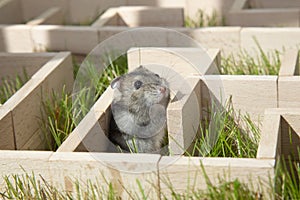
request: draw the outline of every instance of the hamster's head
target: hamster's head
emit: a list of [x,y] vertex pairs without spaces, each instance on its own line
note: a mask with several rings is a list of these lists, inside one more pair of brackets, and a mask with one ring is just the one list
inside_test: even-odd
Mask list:
[[111,107],[114,119],[120,131],[127,134],[140,138],[148,138],[160,133],[160,131],[164,129],[166,125],[166,110],[170,97],[170,92],[167,81],[165,79],[141,66],[129,73],[121,76],[115,79],[111,82],[111,87],[115,89],[114,96]]
[[111,88],[119,90],[120,97],[119,99],[125,104],[127,104],[129,111],[135,113],[142,109],[148,108],[156,104],[160,104],[166,107],[169,101],[170,96],[170,92],[167,81],[163,78],[142,66],[129,73],[119,77],[115,79],[111,82]]

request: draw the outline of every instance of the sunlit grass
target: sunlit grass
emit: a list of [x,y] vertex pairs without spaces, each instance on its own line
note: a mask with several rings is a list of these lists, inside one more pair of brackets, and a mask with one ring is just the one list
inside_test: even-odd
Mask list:
[[192,154],[186,154],[191,156],[196,155],[210,157],[223,157],[246,158],[255,158],[257,152],[260,136],[260,130],[258,126],[254,123],[253,123],[248,114],[242,114],[234,110],[231,100],[230,98],[227,103],[223,109],[216,109],[214,113],[210,113],[210,121],[207,118],[204,123],[200,128],[200,133],[201,137],[197,138],[193,148]]
[[255,57],[245,50],[241,51],[237,56],[231,55],[222,58],[221,63],[219,70],[220,74],[227,75],[278,75],[281,64],[280,55],[281,53],[277,50],[272,51],[267,53],[263,50],[255,38],[254,40],[258,49],[257,56]]
[[21,75],[17,75],[14,77],[9,77],[2,78],[2,84],[0,84],[0,105],[3,104],[15,93],[29,80],[29,78],[25,70],[23,70],[23,74]]
[[185,17],[185,27],[194,28],[207,27],[223,25],[225,24],[223,16],[222,19],[221,25],[218,21],[218,14],[216,10],[213,11],[211,15],[208,15],[204,10],[200,9],[199,9],[196,14],[193,20],[191,17]]
[[[41,126],[44,133],[48,139],[48,149],[55,151],[69,135],[74,129],[78,124],[83,117],[87,114],[90,108],[97,100],[109,85],[112,80],[122,74],[126,72],[127,68],[127,59],[126,55],[120,57],[114,61],[106,68],[100,78],[96,70],[93,66],[88,68],[88,72],[90,79],[91,87],[89,88],[84,87],[79,90],[77,94],[72,94],[68,93],[63,89],[62,93],[57,93],[53,92],[52,98],[44,100],[42,109],[42,113],[43,117],[40,121]],[[74,75],[76,78],[76,72],[77,74],[79,67],[77,63],[74,67]]]

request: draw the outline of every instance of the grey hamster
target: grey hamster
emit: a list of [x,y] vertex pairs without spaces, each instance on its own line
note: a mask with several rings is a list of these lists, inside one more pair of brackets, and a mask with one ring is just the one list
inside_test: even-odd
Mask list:
[[116,78],[111,82],[111,86],[114,90],[114,97],[111,105],[112,117],[110,127],[109,139],[116,145],[120,147],[123,151],[143,153],[162,153],[161,148],[162,142],[166,132],[166,110],[170,97],[170,92],[167,81],[163,78],[142,66],[140,66],[131,72]]

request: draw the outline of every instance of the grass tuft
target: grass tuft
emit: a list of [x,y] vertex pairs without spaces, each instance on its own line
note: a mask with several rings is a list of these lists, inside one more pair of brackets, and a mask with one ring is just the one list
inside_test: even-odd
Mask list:
[[267,53],[262,49],[260,45],[256,39],[254,40],[258,49],[258,52],[256,57],[251,56],[248,52],[244,50],[240,52],[237,56],[232,55],[232,54],[226,57],[222,57],[221,62],[219,69],[220,74],[227,75],[278,75],[281,64],[280,57],[281,53],[277,50]]
[[15,93],[29,80],[29,78],[24,68],[23,73],[23,75],[22,76],[18,75],[14,78],[7,76],[9,77],[2,78],[2,83],[0,86],[0,105],[3,104]]
[[206,119],[204,123],[200,128],[200,133],[201,137],[197,139],[194,145],[193,150],[191,156],[197,155],[211,157],[225,157],[248,158],[255,158],[257,152],[260,135],[260,131],[258,127],[252,122],[248,114],[243,115],[235,111],[232,105],[231,99],[229,99],[224,109],[222,110],[216,110],[216,112],[210,114],[210,119],[214,121],[212,122]]
[[[111,61],[111,64],[104,70],[103,74],[99,78],[99,74],[96,69],[93,65],[87,67],[87,72],[91,82],[91,87],[89,88],[84,87],[76,94],[67,93],[65,87],[61,94],[53,92],[51,98],[44,100],[42,108],[42,119],[40,119],[40,123],[43,131],[47,139],[48,143],[48,148],[53,151],[57,150],[58,148],[74,129],[85,115],[87,114],[90,108],[98,99],[108,86],[113,79],[126,72],[127,68],[127,58],[125,54],[114,61]],[[78,71],[78,63],[74,67],[74,76]]]
[[185,19],[185,27],[194,28],[205,27],[209,27],[213,26],[224,25],[224,20],[222,17],[222,23],[220,24],[218,22],[218,14],[216,10],[213,11],[211,15],[206,14],[203,9],[199,9],[197,12],[195,17],[196,19],[194,20],[191,18],[187,16]]

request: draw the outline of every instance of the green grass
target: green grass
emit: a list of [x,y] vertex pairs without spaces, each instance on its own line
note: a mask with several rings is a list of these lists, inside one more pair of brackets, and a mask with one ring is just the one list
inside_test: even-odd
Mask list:
[[187,16],[186,18],[185,16],[185,27],[194,28],[206,27],[217,26],[221,26],[225,24],[225,21],[223,17],[222,16],[222,21],[220,24],[218,21],[218,14],[216,10],[213,11],[211,15],[206,14],[204,10],[200,9],[199,9],[196,14],[195,19],[193,19]]
[[[97,100],[109,85],[112,80],[127,71],[127,58],[125,54],[112,62],[104,71],[101,77],[99,77],[99,74],[93,65],[87,67],[87,72],[90,78],[91,83],[91,87],[88,88],[86,87],[81,88],[78,93],[74,94],[67,93],[64,87],[61,94],[53,92],[52,98],[44,100],[42,108],[42,118],[40,119],[40,123],[43,131],[46,137],[48,142],[48,146],[49,150],[55,151],[63,142],[74,129],[85,115],[87,114],[90,108]],[[78,64],[74,63],[74,76],[75,78],[79,68]]]
[[[200,135],[202,136],[197,139],[193,147],[193,150],[191,154],[186,154],[192,156],[197,155],[209,157],[223,157],[246,158],[255,158],[257,152],[260,136],[260,130],[258,126],[253,123],[248,114],[241,114],[235,111],[232,104],[231,99],[229,99],[224,109],[217,109],[214,113],[210,113],[211,123],[207,118],[204,123],[200,129]],[[210,135],[215,134],[217,135]]]
[[282,197],[286,197],[284,199],[300,199],[300,161],[300,152],[298,149],[298,161],[294,161],[289,156],[287,159],[281,158],[283,159],[279,159],[279,161],[277,165],[276,172],[277,177],[276,178],[276,185],[274,189],[274,190],[278,191],[276,193],[276,198],[279,199],[283,199]]
[[242,51],[236,56],[230,55],[226,57],[222,57],[221,62],[219,69],[220,74],[227,75],[278,75],[281,63],[280,58],[281,53],[277,50],[267,53],[263,50],[259,44],[255,38],[254,40],[258,49],[257,55],[255,58],[246,51]]
[[16,75],[16,77],[9,77],[2,78],[2,83],[0,86],[0,105],[3,104],[17,91],[29,80],[29,78],[24,68],[23,73],[23,75]]

